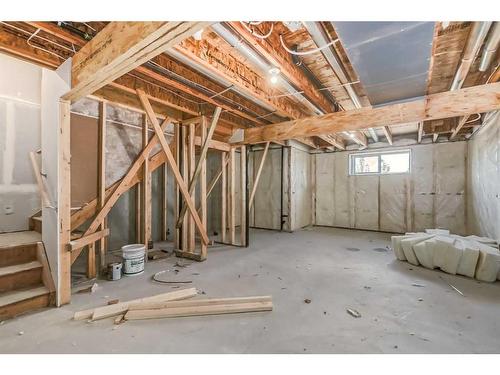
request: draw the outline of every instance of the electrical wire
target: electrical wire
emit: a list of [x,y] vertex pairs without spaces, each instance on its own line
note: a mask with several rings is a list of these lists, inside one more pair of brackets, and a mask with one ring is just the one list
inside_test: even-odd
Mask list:
[[480,119],[481,118],[481,114],[477,113],[476,114],[477,117],[472,119],[467,120],[464,124],[466,124],[474,122]]
[[[254,30],[247,26],[245,22],[241,22],[240,20],[240,22],[244,27],[247,31],[248,31],[254,36],[260,39],[267,39],[272,33],[274,28],[274,24],[272,22],[270,29],[268,33],[264,35],[256,33]],[[250,25],[256,25],[258,24],[254,24],[250,23]]]
[[329,47],[337,42],[340,39],[335,39],[325,45],[311,50],[298,52],[293,50],[289,49],[284,42],[282,33],[281,35],[280,33],[280,41],[283,48],[288,52],[293,55],[302,56],[313,54],[318,52],[324,49]]

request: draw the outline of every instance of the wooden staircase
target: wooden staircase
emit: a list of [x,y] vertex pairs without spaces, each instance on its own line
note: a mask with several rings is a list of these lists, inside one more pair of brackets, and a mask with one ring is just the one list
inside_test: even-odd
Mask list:
[[0,320],[8,319],[23,313],[54,304],[55,290],[40,233],[33,231],[0,234]]

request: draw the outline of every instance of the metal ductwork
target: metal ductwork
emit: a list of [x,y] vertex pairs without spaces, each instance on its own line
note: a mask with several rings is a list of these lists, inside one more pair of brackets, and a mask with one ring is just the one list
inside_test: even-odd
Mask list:
[[490,35],[486,42],[486,43],[479,67],[479,70],[483,72],[487,70],[496,54],[500,40],[500,22],[495,22],[491,29]]
[[[240,40],[235,34],[220,23],[218,23],[211,26],[216,33],[240,53],[254,63],[255,66],[259,68],[263,74],[268,75],[272,69],[276,68],[264,59],[245,43]],[[276,83],[287,90],[291,94],[310,109],[316,114],[324,114],[324,112],[296,90],[291,84],[278,73],[277,81]]]
[[456,72],[449,91],[457,90],[461,88],[479,51],[492,24],[492,22],[474,22],[468,38],[460,64]]
[[[361,108],[362,106],[360,99],[355,91],[350,84],[350,81],[340,58],[332,47],[322,49],[321,52],[334,72],[345,89],[355,108]],[[329,38],[320,24],[316,22],[303,22],[304,25],[317,47],[323,46],[331,42]],[[372,139],[376,142],[378,142],[378,137],[374,129],[370,128],[368,130]]]

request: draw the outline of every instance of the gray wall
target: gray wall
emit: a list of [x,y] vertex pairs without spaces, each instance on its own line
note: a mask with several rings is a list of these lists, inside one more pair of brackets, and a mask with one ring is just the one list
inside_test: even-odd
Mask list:
[[[417,231],[435,227],[446,228],[456,234],[466,234],[466,180],[467,146],[465,142],[447,143],[410,146],[401,149],[411,149],[411,174],[363,176],[348,176],[348,166],[349,152],[315,154],[315,187],[314,191],[315,201],[315,224],[319,225],[396,232]],[[399,148],[390,147],[391,152]]]
[[469,162],[468,185],[469,194],[468,215],[468,228],[471,233],[482,236],[487,236],[495,239],[500,240],[500,161],[499,153],[500,145],[500,116],[497,111],[487,115],[485,119],[483,127],[477,131],[468,143]]

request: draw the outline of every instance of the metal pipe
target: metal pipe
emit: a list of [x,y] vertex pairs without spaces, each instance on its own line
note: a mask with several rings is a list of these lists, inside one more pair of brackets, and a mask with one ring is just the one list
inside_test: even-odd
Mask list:
[[450,88],[450,92],[461,88],[478,53],[490,28],[492,22],[488,21],[489,22],[474,22],[465,47],[460,64],[456,72]]
[[[259,55],[236,35],[225,27],[221,23],[217,23],[211,26],[214,31],[223,39],[244,56],[254,63],[255,66],[263,73],[267,75],[274,68],[276,68]],[[283,87],[290,93],[294,95],[301,102],[311,109],[315,114],[324,114],[324,112],[305,97],[286,80],[282,75],[278,73],[276,83]]]
[[481,60],[479,70],[483,72],[487,70],[492,61],[496,54],[500,40],[500,22],[495,22],[491,29],[490,35],[487,40]]

